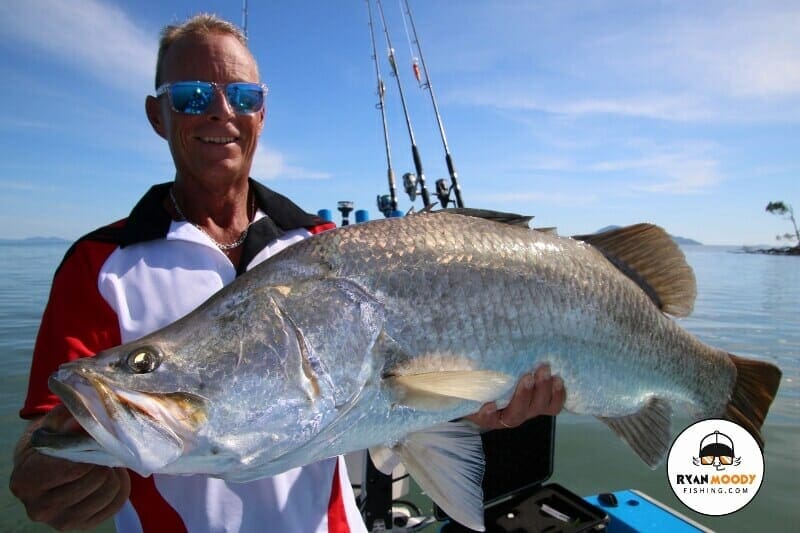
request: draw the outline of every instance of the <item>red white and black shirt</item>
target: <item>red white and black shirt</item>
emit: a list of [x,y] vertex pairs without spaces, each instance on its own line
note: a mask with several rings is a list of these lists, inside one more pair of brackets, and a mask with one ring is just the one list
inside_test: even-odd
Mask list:
[[[186,221],[173,221],[163,205],[172,182],[153,186],[134,208],[129,217],[84,236],[71,247],[56,273],[35,345],[27,398],[20,413],[23,418],[31,418],[51,410],[60,400],[47,389],[47,379],[63,362],[93,355],[102,350],[140,338],[184,316],[240,274],[293,243],[334,226],[308,214],[286,198],[251,180],[258,209],[246,240],[238,270],[204,233]],[[230,483],[203,475],[177,476],[156,474],[145,479],[131,471],[131,497],[114,519],[118,532],[210,532],[215,531],[337,532],[366,531],[355,502],[343,458],[328,459],[271,477],[246,483]]]

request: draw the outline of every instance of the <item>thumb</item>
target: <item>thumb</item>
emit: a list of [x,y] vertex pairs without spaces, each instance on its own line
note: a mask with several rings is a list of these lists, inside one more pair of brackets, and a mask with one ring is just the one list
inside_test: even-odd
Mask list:
[[60,433],[83,432],[84,430],[77,421],[63,404],[57,404],[44,418],[41,427],[49,431],[56,433]]

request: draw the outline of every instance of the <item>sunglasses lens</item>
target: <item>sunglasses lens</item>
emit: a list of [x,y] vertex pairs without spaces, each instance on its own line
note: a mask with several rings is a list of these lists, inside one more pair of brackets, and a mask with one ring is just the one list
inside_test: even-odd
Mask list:
[[187,114],[198,115],[204,113],[210,104],[214,96],[214,88],[210,83],[196,82],[179,82],[171,85],[169,90],[171,105],[177,112]]
[[226,90],[226,97],[233,110],[237,113],[242,114],[258,112],[262,109],[264,101],[264,95],[265,91],[261,85],[253,83],[232,83],[227,85]]
[[719,459],[720,459],[720,463],[724,465],[732,465],[733,463],[733,458],[730,456],[720,456]]
[[702,457],[701,458],[701,464],[706,465],[712,465],[714,462],[714,456],[704,456]]

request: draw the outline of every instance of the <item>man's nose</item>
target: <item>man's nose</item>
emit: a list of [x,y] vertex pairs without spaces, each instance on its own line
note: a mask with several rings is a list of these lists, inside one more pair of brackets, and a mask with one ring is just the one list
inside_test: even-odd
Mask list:
[[214,97],[210,103],[206,112],[211,120],[228,120],[235,115],[234,111],[227,99],[224,88],[220,87],[215,87]]

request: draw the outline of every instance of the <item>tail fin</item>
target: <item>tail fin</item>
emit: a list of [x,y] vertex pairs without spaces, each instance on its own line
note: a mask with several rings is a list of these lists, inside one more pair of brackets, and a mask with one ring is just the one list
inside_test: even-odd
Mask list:
[[760,431],[770,406],[777,392],[780,383],[781,375],[779,368],[770,363],[744,358],[729,354],[737,370],[737,375],[731,398],[726,408],[726,418],[746,428],[756,439],[763,450],[764,441]]

